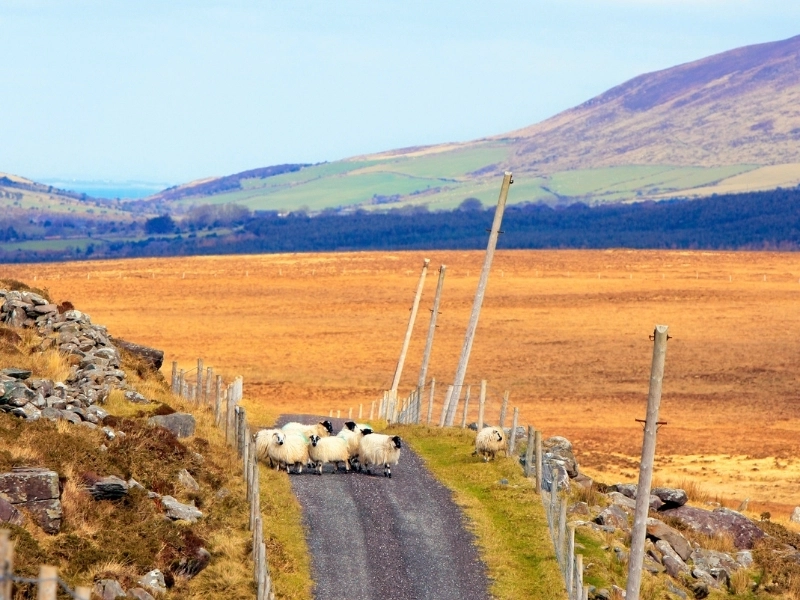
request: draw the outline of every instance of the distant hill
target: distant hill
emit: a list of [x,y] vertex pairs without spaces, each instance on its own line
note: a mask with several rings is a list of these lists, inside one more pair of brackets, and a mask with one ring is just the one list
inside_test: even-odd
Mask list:
[[800,185],[800,36],[782,41],[740,48],[672,68],[639,76],[543,122],[511,132],[472,142],[409,148],[283,171],[284,165],[190,184],[156,196],[185,203],[210,202],[237,202],[252,209],[321,211],[329,208],[378,210],[409,205],[426,205],[434,209],[450,209],[472,196],[488,204],[496,202],[500,174],[507,169],[514,170],[516,182],[510,194],[510,203],[541,202],[553,205],[582,201],[590,204],[792,187]]

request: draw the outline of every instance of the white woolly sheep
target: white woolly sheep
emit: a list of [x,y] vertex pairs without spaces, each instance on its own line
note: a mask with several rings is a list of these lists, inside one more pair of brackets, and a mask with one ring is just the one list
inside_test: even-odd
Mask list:
[[360,441],[366,432],[372,433],[370,426],[363,424],[358,424],[352,421],[346,421],[342,429],[337,435],[337,437],[345,440],[348,445],[349,459],[351,464],[355,466],[358,461],[358,450]]
[[332,425],[330,421],[326,420],[315,424],[309,425],[296,422],[292,422],[285,424],[281,429],[286,432],[293,431],[298,431],[304,434],[308,439],[312,435],[317,435],[321,437],[326,437],[332,434]]
[[275,465],[269,454],[269,446],[273,439],[273,434],[281,431],[278,429],[261,429],[254,436],[256,447],[256,454],[257,458],[264,462],[268,462],[271,469]]
[[476,435],[474,455],[482,455],[486,463],[489,459],[494,459],[496,454],[501,451],[507,453],[507,444],[504,431],[497,427],[485,427]]
[[371,470],[372,466],[384,465],[384,476],[391,478],[391,464],[396,465],[399,460],[401,444],[401,438],[398,436],[390,436],[382,434],[366,433],[359,442],[359,459],[361,463],[371,475]]
[[308,448],[309,456],[320,476],[322,474],[324,463],[333,463],[335,470],[339,470],[339,463],[343,463],[346,471],[350,471],[348,446],[347,441],[339,437],[331,437],[321,438],[316,435],[311,435],[311,444]]
[[308,443],[308,439],[303,435],[297,432],[292,432],[278,431],[273,434],[273,438],[268,447],[269,457],[278,464],[279,471],[285,465],[288,474],[292,465],[296,467],[298,473],[302,473],[302,467],[309,462]]

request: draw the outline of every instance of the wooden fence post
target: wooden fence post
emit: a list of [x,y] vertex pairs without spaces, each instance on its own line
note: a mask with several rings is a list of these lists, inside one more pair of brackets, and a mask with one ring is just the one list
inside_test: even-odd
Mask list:
[[517,429],[518,423],[518,418],[519,412],[518,407],[515,407],[513,415],[511,431],[509,438],[509,454],[513,456],[516,448]]
[[567,569],[566,572],[566,584],[568,595],[568,600],[574,600],[573,590],[574,564],[575,556],[574,552],[575,548],[575,526],[573,522],[568,525]]
[[360,422],[363,418],[363,403],[360,403],[359,405],[358,418]]
[[426,258],[424,261],[416,292],[414,301],[412,307],[408,325],[401,352],[397,365],[392,384],[391,390],[396,393],[398,389],[410,340],[416,317],[430,260]]
[[499,423],[498,425],[502,430],[504,427],[507,410],[507,408],[509,397],[509,392],[505,390],[504,394],[499,417]]
[[373,400],[374,401],[371,401],[370,409],[370,413],[369,420],[372,421],[374,417],[375,403],[377,403]]
[[431,424],[433,412],[433,404],[435,391],[436,379],[432,378],[429,392],[429,396],[426,425],[430,425]]
[[3,600],[11,600],[12,584],[11,578],[13,571],[14,546],[10,539],[10,530],[0,529],[0,578],[0,597]]
[[230,384],[227,389],[226,418],[226,439],[227,445],[233,447],[235,444],[235,439],[234,420],[235,416],[234,411],[235,405],[233,384]]
[[542,452],[542,446],[541,431],[537,430],[536,429],[535,434],[535,479],[538,493],[542,494],[543,488],[543,484],[542,471],[543,467]]
[[533,470],[533,464],[532,466],[534,452],[535,438],[533,427],[528,424],[527,433],[527,443],[525,459],[525,476],[529,478]]
[[558,547],[557,554],[560,558],[560,564],[562,572],[565,574],[566,570],[566,554],[565,550],[566,536],[567,512],[567,500],[566,496],[559,497],[559,518],[558,522],[559,526],[558,531]]
[[455,386],[449,385],[446,393],[442,410],[440,418],[439,427],[444,427],[446,420],[448,410],[452,395]]
[[576,596],[580,596],[581,600],[583,597],[584,588],[583,581],[584,572],[583,563],[583,555],[579,554],[574,558],[576,558],[575,565],[575,582]]
[[219,375],[216,376],[215,399],[214,412],[215,418],[215,422],[216,426],[220,426],[220,422],[222,391],[222,377]]
[[197,360],[196,387],[196,397],[195,399],[196,403],[200,403],[202,395],[203,385],[203,361],[200,357]]
[[211,404],[212,392],[212,387],[214,380],[214,371],[212,367],[208,367],[206,375],[206,381],[204,397],[204,404]]
[[484,427],[485,404],[486,398],[486,380],[481,380],[480,389],[479,406],[478,421],[477,425],[478,431],[481,431]]
[[180,369],[179,377],[177,395],[184,397],[185,379],[185,369]]
[[37,600],[56,600],[58,585],[57,581],[58,571],[55,566],[41,565],[38,578],[37,587]]
[[172,392],[176,394],[177,388],[178,377],[177,372],[177,361],[173,361],[172,364],[171,388]]
[[649,391],[639,476],[630,548],[626,594],[627,600],[639,600],[646,534],[646,524],[649,508],[649,500],[652,478],[658,420],[668,336],[668,325],[656,325],[653,335],[654,342]]
[[462,423],[461,425],[462,429],[466,428],[467,424],[468,413],[469,405],[471,390],[471,386],[468,385],[466,389],[462,419]]

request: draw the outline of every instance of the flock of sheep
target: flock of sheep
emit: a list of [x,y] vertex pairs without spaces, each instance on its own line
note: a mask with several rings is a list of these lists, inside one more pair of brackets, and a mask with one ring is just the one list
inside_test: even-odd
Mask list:
[[[310,425],[294,422],[288,423],[279,429],[263,429],[255,434],[256,450],[258,458],[279,470],[286,468],[288,474],[294,466],[297,473],[301,473],[304,466],[312,468],[321,476],[325,464],[332,464],[336,472],[342,467],[348,472],[353,468],[359,471],[364,469],[372,475],[372,468],[383,466],[385,477],[391,478],[391,466],[398,463],[402,444],[400,437],[374,433],[369,425],[347,421],[340,432],[334,436],[331,422],[327,420]],[[494,458],[499,451],[507,452],[507,439],[503,429],[496,427],[484,427],[476,436],[474,455],[480,455],[487,461]]]
[[401,437],[374,433],[368,425],[347,421],[341,431],[333,437],[332,424],[328,420],[309,425],[294,422],[285,424],[281,429],[268,429],[259,431],[255,436],[256,450],[259,459],[278,469],[286,468],[288,474],[293,466],[299,474],[305,465],[315,469],[321,476],[324,464],[333,464],[335,471],[339,470],[341,464],[347,472],[353,467],[359,471],[366,469],[371,475],[373,467],[383,466],[385,477],[391,478],[391,466],[397,464],[400,456]]

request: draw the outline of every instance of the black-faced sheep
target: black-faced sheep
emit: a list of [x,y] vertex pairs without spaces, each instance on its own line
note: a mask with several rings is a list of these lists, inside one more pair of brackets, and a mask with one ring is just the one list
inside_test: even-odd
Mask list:
[[315,424],[309,425],[296,422],[291,422],[284,425],[281,429],[286,432],[293,431],[298,431],[304,434],[308,439],[312,435],[317,435],[320,437],[326,437],[332,434],[332,425],[330,421],[326,420]]
[[291,466],[295,467],[298,473],[302,473],[302,467],[309,462],[309,451],[308,453],[309,440],[301,433],[290,431],[278,431],[273,434],[272,439],[268,445],[268,455],[277,464],[279,469],[285,466],[289,474]]
[[311,435],[311,444],[308,448],[309,457],[321,476],[324,464],[332,463],[337,471],[341,462],[344,466],[346,471],[350,471],[348,445],[346,441],[338,436],[321,438],[316,435]]
[[497,427],[484,427],[476,436],[474,455],[482,455],[486,463],[489,459],[494,459],[496,454],[501,451],[507,453],[507,444],[503,430]]
[[359,459],[361,464],[367,469],[370,475],[372,466],[384,465],[384,476],[391,478],[391,465],[396,465],[399,460],[401,445],[401,438],[398,436],[390,436],[382,434],[366,433],[359,442]]
[[354,467],[358,464],[358,455],[359,443],[366,431],[371,434],[372,430],[368,425],[362,424],[358,424],[352,421],[346,421],[342,429],[337,435],[337,437],[343,439],[347,442],[350,462]]

